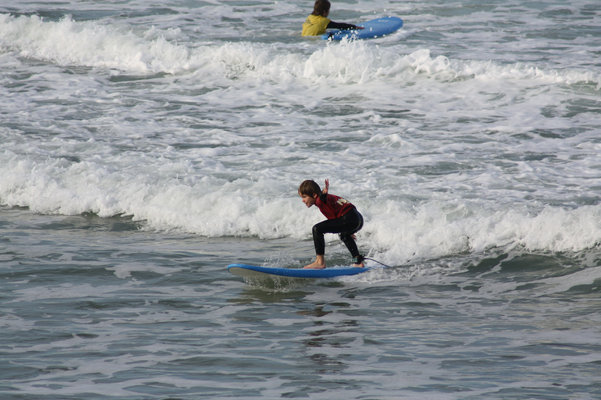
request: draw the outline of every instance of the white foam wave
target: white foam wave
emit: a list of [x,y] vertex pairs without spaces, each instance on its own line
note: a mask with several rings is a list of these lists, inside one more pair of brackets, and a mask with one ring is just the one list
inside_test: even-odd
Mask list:
[[585,206],[574,209],[547,206],[536,213],[504,206],[495,210],[483,205],[460,202],[451,206],[435,201],[428,202],[417,207],[411,205],[406,206],[390,201],[384,204],[372,206],[369,211],[376,212],[367,219],[371,222],[364,227],[370,238],[370,242],[375,249],[381,249],[382,255],[389,262],[407,261],[416,258],[442,257],[465,252],[483,252],[495,247],[503,248],[507,251],[518,248],[534,251],[551,251],[555,252],[578,251],[596,246],[601,240],[601,206]]
[[145,37],[115,26],[107,25],[92,21],[78,22],[67,16],[58,21],[47,21],[37,16],[23,16],[15,17],[5,14],[0,14],[0,48],[18,52],[20,56],[44,60],[63,65],[72,65],[115,69],[139,73],[176,72],[190,68],[190,51],[185,47],[168,42],[163,34],[153,39],[154,27],[147,31]]
[[[132,84],[113,94],[100,83],[82,79],[66,91],[63,80],[52,76],[44,86],[55,84],[52,95],[38,94],[36,82],[28,82],[32,89],[5,102],[7,122],[2,134],[3,147],[0,151],[0,204],[29,206],[35,212],[69,214],[92,212],[101,216],[130,215],[150,229],[176,229],[208,236],[242,236],[308,238],[311,225],[321,219],[319,213],[305,210],[295,196],[295,183],[310,151],[319,162],[312,162],[312,175],[325,176],[335,169],[338,182],[350,182],[340,194],[360,192],[379,193],[374,198],[351,197],[369,221],[360,235],[363,245],[392,264],[418,257],[434,257],[501,246],[560,251],[586,249],[600,241],[599,206],[569,208],[540,206],[542,201],[552,200],[562,204],[594,196],[596,133],[594,129],[562,141],[546,139],[521,140],[515,135],[541,129],[569,131],[581,117],[577,130],[587,130],[598,118],[592,100],[558,92],[557,85],[590,82],[600,88],[600,74],[575,70],[550,70],[528,65],[451,59],[425,49],[411,50],[395,44],[302,42],[291,49],[285,45],[244,42],[203,45],[173,43],[179,32],[164,33],[154,28],[137,31],[97,21],[78,22],[68,17],[52,22],[37,17],[0,15],[0,48],[25,56],[58,63],[107,68],[136,73],[190,73],[184,84],[169,81],[153,94]],[[84,104],[95,111],[83,123],[62,108],[65,95],[74,104]],[[341,111],[332,119],[323,109],[332,92],[352,99],[333,103],[342,110],[350,103],[351,118]],[[58,126],[31,137],[21,133],[38,130],[49,119]],[[458,195],[454,198],[431,195],[451,185]],[[164,111],[166,103],[195,105],[188,110]],[[197,96],[216,82],[226,88]],[[515,209],[530,202],[525,194],[535,197],[533,209]],[[316,141],[312,131],[318,124],[325,133]],[[198,90],[188,95],[186,84],[192,82]],[[119,97],[126,91],[135,107]],[[575,118],[568,115],[573,101],[577,110]],[[436,176],[429,172],[447,172],[446,163],[453,173]],[[176,146],[190,144],[193,150],[180,151]],[[403,193],[423,200],[402,200]],[[498,152],[508,157],[489,162]],[[12,114],[24,119],[15,124]],[[335,151],[344,157],[330,159]],[[96,111],[101,102],[110,106]],[[357,169],[366,172],[357,180]],[[542,85],[544,90],[527,90]]]
[[406,84],[423,76],[442,81],[472,80],[491,81],[523,80],[547,84],[588,82],[596,85],[597,91],[601,86],[601,75],[591,71],[569,70],[545,70],[540,67],[523,63],[501,65],[491,61],[452,60],[443,55],[433,56],[429,49],[419,49],[407,54],[399,51],[399,46],[375,46],[368,42],[318,43],[308,56],[275,46],[248,42],[225,43],[198,46],[184,37],[182,45],[176,41],[181,32],[161,31],[154,27],[139,31],[96,21],[75,21],[69,15],[57,21],[47,21],[37,16],[14,16],[0,13],[0,48],[16,52],[21,56],[44,60],[62,65],[71,65],[104,68],[139,74],[195,72],[208,81],[219,78],[228,80],[244,78],[254,81],[267,79],[280,83],[291,81],[325,82],[338,85],[363,84],[373,82]]
[[[101,216],[124,214],[144,222],[147,229],[178,230],[211,237],[230,236],[254,236],[267,239],[286,237],[309,241],[310,226],[323,218],[317,210],[305,208],[296,195],[294,186],[284,183],[275,183],[267,176],[256,180],[238,179],[230,181],[209,176],[183,181],[176,178],[177,171],[185,172],[185,163],[162,168],[164,175],[150,175],[143,172],[149,166],[131,167],[137,163],[129,160],[129,171],[114,169],[91,162],[72,163],[65,160],[53,160],[46,163],[36,162],[5,153],[0,158],[0,202],[9,205],[28,205],[34,212],[69,214],[93,212]],[[359,199],[355,202],[365,217],[366,223],[358,238],[362,248],[390,263],[403,263],[413,259],[439,257],[468,252],[482,252],[494,247],[516,248],[521,247],[532,250],[577,251],[592,247],[601,241],[601,206],[584,206],[572,209],[548,206],[536,211],[516,208],[509,204],[491,205],[485,202],[433,199],[418,203],[381,198]]]
[[517,81],[522,80],[540,84],[573,84],[581,82],[588,82],[596,84],[598,90],[601,83],[601,75],[596,74],[592,71],[566,70],[545,70],[540,67],[523,63],[499,64],[492,61],[460,60],[454,60],[442,55],[433,57],[429,49],[421,49],[410,54],[406,59],[416,73],[426,75],[440,80],[447,81],[472,79],[486,81]]

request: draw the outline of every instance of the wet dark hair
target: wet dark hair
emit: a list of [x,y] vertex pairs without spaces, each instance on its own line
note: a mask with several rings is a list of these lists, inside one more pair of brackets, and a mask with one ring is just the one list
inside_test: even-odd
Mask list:
[[319,196],[322,192],[319,186],[315,181],[311,180],[304,180],[299,187],[298,191],[299,195],[304,195],[311,196],[311,197],[315,194]]
[[330,8],[330,2],[327,0],[316,0],[314,4],[314,9],[312,15],[320,16],[324,16],[329,12]]

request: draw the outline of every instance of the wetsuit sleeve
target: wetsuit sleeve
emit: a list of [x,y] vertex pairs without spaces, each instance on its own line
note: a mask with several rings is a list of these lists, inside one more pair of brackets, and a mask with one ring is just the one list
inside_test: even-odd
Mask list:
[[357,26],[352,24],[343,23],[339,23],[332,21],[331,20],[327,26],[327,29],[340,29],[344,30],[357,29]]

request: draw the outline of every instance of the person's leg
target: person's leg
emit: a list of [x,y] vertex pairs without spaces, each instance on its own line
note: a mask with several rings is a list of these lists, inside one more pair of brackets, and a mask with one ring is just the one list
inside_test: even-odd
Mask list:
[[331,222],[337,220],[325,220],[313,226],[312,231],[313,238],[316,256],[316,260],[312,263],[303,267],[306,269],[322,269],[326,267],[325,258],[325,242],[324,233],[330,233],[330,230],[336,229],[336,223]]
[[355,241],[354,234],[362,228],[363,224],[363,219],[361,214],[357,210],[353,210],[342,217],[344,218],[346,217],[346,224],[350,229],[346,231],[339,234],[340,239],[341,239],[351,254],[353,258],[353,266],[363,267],[365,265],[363,263],[364,257],[360,254]]
[[360,255],[358,248],[352,234],[345,233],[341,233],[339,236],[351,254],[353,258],[355,262]]
[[362,260],[357,259],[362,258],[358,250],[354,239],[352,235],[362,228],[363,222],[362,215],[355,210],[351,210],[341,218],[323,221],[313,226],[313,237],[316,254],[316,261],[304,268],[311,268],[320,269],[325,268],[325,242],[324,233],[339,233],[341,238],[351,253],[355,260],[356,264],[362,264]]

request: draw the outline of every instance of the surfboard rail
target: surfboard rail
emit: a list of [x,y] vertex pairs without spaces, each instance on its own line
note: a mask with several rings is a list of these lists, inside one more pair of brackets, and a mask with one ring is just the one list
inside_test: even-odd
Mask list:
[[321,36],[323,40],[332,40],[337,41],[346,38],[350,40],[375,38],[387,35],[395,32],[403,26],[403,22],[401,18],[395,17],[380,17],[357,25],[364,28],[363,29],[357,30],[335,30],[327,32]]
[[318,270],[314,269],[290,268],[266,267],[236,263],[228,265],[227,269],[232,274],[247,278],[263,276],[275,276],[295,278],[317,279],[322,278],[333,278],[343,276],[347,276],[356,275],[368,271],[370,267],[335,267],[322,269]]

